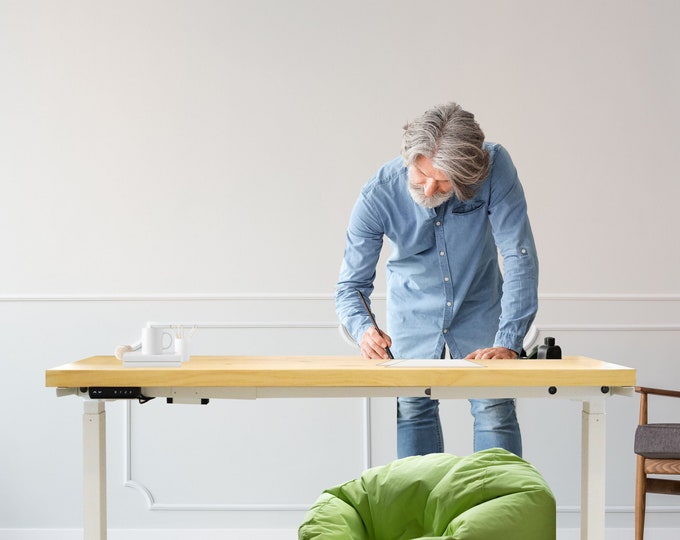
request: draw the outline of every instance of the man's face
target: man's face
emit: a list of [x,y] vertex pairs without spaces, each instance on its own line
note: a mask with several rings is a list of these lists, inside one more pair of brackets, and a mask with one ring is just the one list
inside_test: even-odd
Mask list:
[[446,176],[444,172],[434,167],[431,159],[420,155],[409,168],[409,175],[408,184],[409,192],[416,203],[426,208],[436,208],[453,197],[453,186],[450,180]]

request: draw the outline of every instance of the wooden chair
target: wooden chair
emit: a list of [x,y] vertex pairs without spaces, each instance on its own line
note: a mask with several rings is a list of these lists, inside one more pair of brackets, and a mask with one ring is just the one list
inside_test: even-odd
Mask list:
[[635,514],[635,540],[643,540],[647,493],[654,493],[680,495],[680,479],[651,478],[647,475],[680,475],[680,423],[648,424],[648,396],[653,395],[680,398],[680,391],[641,387],[635,387],[636,392],[640,393],[640,405],[639,424],[636,430],[635,439],[635,452],[637,456],[636,479]]

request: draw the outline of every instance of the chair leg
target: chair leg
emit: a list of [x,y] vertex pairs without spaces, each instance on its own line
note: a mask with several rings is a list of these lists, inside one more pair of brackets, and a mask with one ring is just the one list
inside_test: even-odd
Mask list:
[[643,540],[645,519],[646,503],[646,485],[645,462],[645,458],[637,454],[636,473],[635,513],[635,540]]

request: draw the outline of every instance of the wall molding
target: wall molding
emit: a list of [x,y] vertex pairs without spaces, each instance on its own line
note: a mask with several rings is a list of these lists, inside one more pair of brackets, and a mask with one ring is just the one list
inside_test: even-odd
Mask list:
[[339,325],[338,321],[299,321],[295,322],[281,321],[229,321],[225,322],[217,321],[208,322],[200,321],[174,321],[170,322],[149,321],[145,324],[155,327],[170,328],[178,326],[189,327],[195,327],[199,329],[270,329],[331,328],[336,329]]
[[[132,461],[132,408],[133,404],[126,400],[123,427],[123,468],[124,474],[123,485],[139,492],[142,496],[149,510],[154,511],[307,511],[314,501],[298,503],[285,502],[264,504],[254,503],[164,503],[157,500],[150,488],[137,481],[133,478]],[[364,407],[362,411],[363,461],[362,468],[366,470],[372,466],[371,447],[371,398],[362,398]]]
[[641,301],[646,302],[655,301],[680,301],[680,293],[584,293],[538,293],[539,300],[574,301],[603,301],[607,302],[616,301],[623,301],[630,302]]
[[600,332],[668,332],[680,331],[680,324],[662,325],[636,324],[544,324],[546,325],[538,324],[537,327],[541,333],[552,331],[577,331]]
[[[143,293],[131,294],[78,294],[66,295],[58,294],[36,295],[0,295],[0,302],[6,303],[39,302],[142,302],[146,301],[155,302],[198,301],[320,301],[334,300],[334,295],[330,293],[218,293],[200,294],[192,293],[170,294],[147,294]],[[375,296],[379,298],[380,294]]]
[[[179,302],[333,302],[334,296],[329,293],[244,293],[240,294],[141,294],[89,295],[10,295],[0,296],[0,304],[23,303],[51,303]],[[140,493],[150,511],[299,511],[308,509],[309,503],[283,502],[272,504],[222,504],[218,503],[196,504],[188,502],[173,504],[158,501],[151,488],[135,480],[131,465],[133,446],[131,438],[131,410],[128,402],[124,422],[124,443],[123,448],[124,472],[123,485]],[[680,324],[606,324],[572,323],[539,324],[535,325],[541,335],[558,332],[680,332]],[[680,302],[680,294],[675,293],[661,294],[639,294],[547,293],[539,295],[540,301],[609,303],[614,302]],[[337,329],[339,325],[336,320],[316,321],[280,321],[200,322],[202,328],[244,329]],[[371,452],[370,399],[363,398],[365,403],[362,428],[364,440],[363,461],[366,469],[371,467]],[[678,513],[678,507],[668,506],[648,507],[648,512],[663,513]],[[633,513],[633,507],[607,507],[607,513]],[[558,508],[558,513],[571,514],[580,512],[579,506],[564,506]],[[374,294],[374,299],[385,300],[385,294]],[[0,540],[4,539],[0,529]]]
[[[178,301],[331,301],[335,299],[333,293],[185,293],[171,294],[167,293],[101,294],[34,294],[0,295],[0,303],[45,302],[139,302],[148,301],[155,302]],[[539,293],[539,301],[582,301],[605,302],[653,302],[680,301],[680,293]],[[372,297],[383,301],[386,297],[385,293],[374,293]]]

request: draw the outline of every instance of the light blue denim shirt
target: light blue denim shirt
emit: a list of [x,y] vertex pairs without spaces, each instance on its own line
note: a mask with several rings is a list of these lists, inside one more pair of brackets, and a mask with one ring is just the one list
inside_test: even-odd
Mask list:
[[[341,322],[358,343],[371,325],[355,289],[370,297],[384,236],[391,244],[391,253],[386,264],[387,306],[387,327],[383,329],[392,337],[391,351],[396,358],[439,358],[446,342],[454,358],[460,358],[479,348],[501,346],[520,352],[525,335],[537,312],[538,261],[523,190],[508,152],[500,144],[484,143],[491,156],[490,172],[473,198],[463,202],[454,197],[436,209],[427,209],[416,204],[408,192],[408,172],[402,157],[386,163],[363,188],[351,214],[344,257],[336,290],[336,309]],[[499,264],[498,251],[503,258],[503,276]]]

